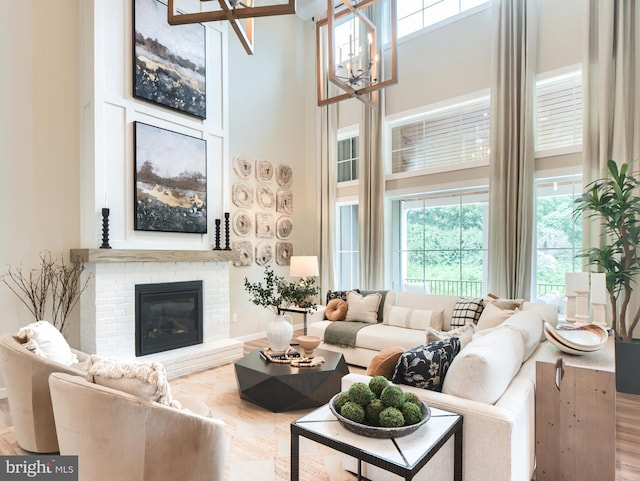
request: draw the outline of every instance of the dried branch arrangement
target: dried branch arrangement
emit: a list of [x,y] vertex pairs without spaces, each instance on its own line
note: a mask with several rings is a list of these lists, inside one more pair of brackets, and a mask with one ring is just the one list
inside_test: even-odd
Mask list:
[[36,321],[44,320],[47,304],[51,306],[51,323],[64,333],[67,319],[87,286],[91,275],[82,281],[81,275],[84,270],[83,264],[65,264],[63,257],[60,258],[60,263],[56,263],[53,259],[50,252],[46,251],[40,254],[40,267],[25,271],[21,264],[17,267],[9,267],[7,271],[1,278],[4,284],[14,293],[33,315]]

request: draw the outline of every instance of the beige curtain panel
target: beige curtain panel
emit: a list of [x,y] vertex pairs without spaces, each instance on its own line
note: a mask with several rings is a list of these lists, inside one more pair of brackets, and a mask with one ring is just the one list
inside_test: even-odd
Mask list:
[[494,64],[491,87],[491,149],[489,215],[491,227],[489,237],[488,291],[502,297],[515,298],[530,298],[534,203],[533,185],[534,180],[533,110],[536,60],[536,14],[537,6],[535,0],[493,0],[494,22],[492,44]]

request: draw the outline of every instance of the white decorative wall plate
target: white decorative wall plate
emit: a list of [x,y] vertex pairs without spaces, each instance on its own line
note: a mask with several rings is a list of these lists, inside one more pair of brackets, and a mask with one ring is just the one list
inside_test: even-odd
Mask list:
[[257,265],[263,266],[268,264],[272,261],[273,257],[273,249],[272,245],[266,242],[261,242],[256,245],[255,252],[255,261]]
[[235,183],[232,188],[232,198],[233,204],[238,207],[245,208],[250,208],[253,206],[254,198],[254,188],[252,185],[245,183]]
[[293,228],[292,218],[288,216],[280,216],[276,222],[276,234],[277,238],[282,239],[288,239],[291,235]]
[[274,171],[273,166],[271,162],[267,160],[256,160],[256,180],[263,182],[269,182],[273,177]]
[[280,187],[285,188],[291,188],[293,180],[291,167],[281,164],[276,167],[276,174],[275,172],[276,181]]

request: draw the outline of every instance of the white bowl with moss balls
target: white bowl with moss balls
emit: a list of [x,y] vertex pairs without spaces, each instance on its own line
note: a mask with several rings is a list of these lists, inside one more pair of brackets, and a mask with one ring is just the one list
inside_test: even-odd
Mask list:
[[356,383],[347,390],[333,396],[329,403],[330,409],[342,425],[348,430],[357,434],[377,438],[395,438],[405,436],[414,432],[429,420],[431,415],[430,408],[412,393],[402,391],[400,387],[391,384],[384,378],[379,376],[372,379],[368,385],[364,383]]

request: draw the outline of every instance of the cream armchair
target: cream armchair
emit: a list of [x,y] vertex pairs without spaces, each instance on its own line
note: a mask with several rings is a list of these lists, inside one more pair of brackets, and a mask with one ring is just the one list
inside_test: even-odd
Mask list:
[[50,376],[49,381],[61,455],[78,455],[80,481],[174,481],[178,480],[201,481],[223,480],[227,445],[224,421],[218,420],[170,407],[113,389],[87,382],[84,378],[61,373],[55,373]]
[[[81,365],[67,366],[36,355],[24,348],[23,343],[18,337],[10,334],[0,335],[0,361],[7,390],[10,410],[14,425],[17,442],[22,449],[36,453],[51,453],[59,451],[49,389],[48,378],[52,372],[62,372],[84,376],[85,372],[78,367]],[[82,364],[89,355],[72,349]]]

